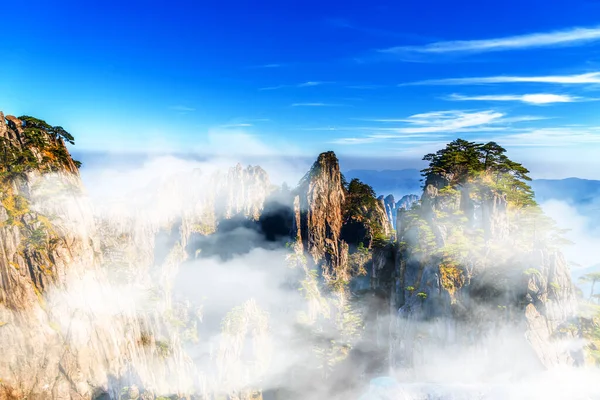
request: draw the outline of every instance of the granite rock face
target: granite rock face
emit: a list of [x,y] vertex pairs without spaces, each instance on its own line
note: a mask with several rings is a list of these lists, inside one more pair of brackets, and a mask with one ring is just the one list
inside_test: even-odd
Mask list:
[[[483,338],[506,338],[505,350],[518,352],[523,360],[527,359],[532,370],[548,368],[558,365],[579,365],[582,360],[580,349],[564,347],[565,342],[577,337],[568,327],[575,313],[577,304],[568,266],[562,254],[547,241],[537,237],[526,211],[511,212],[505,196],[493,194],[476,201],[469,192],[470,188],[448,188],[441,178],[441,185],[429,184],[424,190],[418,210],[398,213],[397,234],[399,246],[397,262],[397,289],[394,301],[399,311],[399,335],[394,347],[397,352],[392,363],[418,364],[416,349],[420,346],[462,346],[466,348],[481,345]],[[421,340],[424,330],[428,330],[429,341]]]
[[[118,399],[123,386],[145,398],[154,398],[154,394],[182,394],[197,391],[200,375],[181,346],[202,317],[188,304],[174,303],[170,283],[180,263],[189,257],[185,249],[192,233],[207,235],[216,230],[219,220],[239,216],[252,220],[257,219],[272,188],[267,175],[260,167],[243,168],[239,165],[225,172],[194,173],[156,183],[143,193],[125,195],[125,201],[108,204],[92,204],[87,197],[79,175],[77,163],[71,159],[63,139],[53,133],[52,127],[41,129],[15,117],[0,115],[0,142],[3,152],[0,188],[0,310],[0,399],[24,398],[55,399],[92,399],[102,395]],[[171,324],[174,314],[181,320],[177,325]]]
[[408,210],[415,204],[419,201],[419,196],[413,194],[405,195],[398,201],[396,203],[394,196],[391,194],[385,197],[382,196],[379,198],[383,200],[388,219],[392,224],[392,229],[395,230],[396,228],[396,222],[398,215],[398,211],[403,210]]
[[4,156],[0,195],[2,202],[0,206],[0,319],[2,332],[0,370],[3,386],[18,396],[49,398],[69,398],[71,393],[90,397],[90,388],[77,370],[77,357],[64,350],[64,343],[69,343],[71,336],[64,336],[60,322],[61,313],[48,295],[67,286],[70,279],[81,279],[88,271],[95,271],[101,260],[99,245],[94,235],[95,228],[90,206],[86,200],[76,165],[70,157],[58,158],[68,153],[63,140],[53,135],[31,131],[25,122],[11,116],[4,117],[0,112],[0,134]]
[[[191,251],[193,238],[210,236],[229,221],[259,224],[273,189],[266,172],[260,167],[238,165],[226,171],[197,171],[155,182],[144,192],[127,194],[114,203],[92,204],[86,196],[75,161],[69,155],[59,128],[41,132],[27,121],[0,115],[0,274],[0,399],[88,399],[104,397],[152,398],[159,394],[184,396],[219,386],[198,368],[197,361],[186,352],[186,345],[197,343],[198,327],[203,321],[202,308],[177,298],[171,283],[183,263],[198,256]],[[279,229],[293,225],[291,235],[297,255],[310,254],[311,266],[321,266],[326,274],[349,273],[350,256],[366,257],[373,305],[364,341],[376,350],[377,364],[388,362],[392,368],[419,368],[448,353],[460,361],[466,353],[488,353],[489,360],[504,359],[501,352],[511,352],[528,361],[511,372],[518,375],[558,365],[578,365],[581,361],[580,350],[564,345],[578,335],[569,325],[577,305],[568,267],[562,253],[529,229],[530,217],[513,212],[505,195],[494,192],[476,200],[476,187],[450,188],[448,176],[428,182],[420,199],[411,194],[396,202],[392,196],[375,200],[371,195],[356,207],[353,221],[346,220],[352,192],[346,187],[335,153],[322,153],[294,192],[284,195],[290,209]],[[252,302],[244,312],[260,319],[260,339],[266,340],[265,320]],[[353,224],[353,235],[354,241],[346,240],[344,229]],[[243,356],[236,338],[236,355],[231,364]],[[228,358],[229,348],[220,349],[222,358]],[[371,233],[368,246],[358,246]],[[376,227],[380,237],[372,237]]]
[[300,183],[295,201],[297,205],[296,214],[296,223],[294,229],[294,236],[300,237],[305,248],[310,254],[316,264],[326,262],[333,270],[340,269],[344,258],[341,242],[341,233],[343,222],[343,210],[345,198],[345,193],[342,181],[342,177],[337,158],[333,152],[328,152],[320,155],[308,173]]

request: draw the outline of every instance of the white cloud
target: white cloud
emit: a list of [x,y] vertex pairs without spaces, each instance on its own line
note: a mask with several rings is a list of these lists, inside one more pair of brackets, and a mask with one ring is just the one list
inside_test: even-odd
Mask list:
[[301,87],[307,87],[323,85],[326,82],[314,81],[309,81],[302,83],[296,86]]
[[279,85],[275,86],[259,88],[260,91],[275,90],[283,88],[288,87],[288,85]]
[[457,94],[453,94],[448,98],[449,100],[464,101],[517,101],[529,104],[539,105],[557,103],[565,103],[579,101],[580,98],[567,95],[560,95],[554,94],[540,93],[538,94],[510,95],[490,95],[468,96]]
[[357,145],[372,143],[378,141],[379,141],[379,139],[375,137],[369,136],[365,137],[347,138],[341,138],[331,141],[332,144]]
[[594,72],[585,74],[567,75],[533,76],[503,76],[481,77],[453,78],[418,81],[401,84],[398,86],[417,85],[462,85],[483,84],[506,83],[539,83],[562,84],[596,84],[600,83],[600,72]]
[[415,143],[419,144],[426,143],[430,143],[432,139],[445,137],[445,135],[417,134],[402,134],[404,135],[390,134],[385,135],[379,134],[372,134],[362,137],[346,137],[333,140],[329,143],[348,145],[373,143],[391,139],[400,140],[405,144],[410,143]]
[[385,131],[389,133],[384,135],[378,134],[370,134],[360,137],[349,137],[336,140],[336,144],[362,144],[393,139],[405,141],[409,139],[420,138],[424,142],[446,137],[448,133],[458,133],[505,130],[500,126],[493,126],[505,122],[510,122],[509,118],[504,118],[505,114],[491,110],[474,112],[451,110],[416,114],[404,119],[376,119],[371,121],[387,123],[392,122],[403,123],[398,127],[351,127],[346,130],[361,130],[367,132]]
[[562,249],[569,262],[573,262],[583,267],[588,267],[598,263],[597,251],[598,243],[600,239],[600,230],[591,223],[592,214],[582,215],[581,211],[566,202],[552,199],[540,204],[546,214],[552,218],[563,229],[570,229],[564,236],[576,244],[573,246],[567,246]]
[[473,134],[480,133],[486,135],[472,140],[483,142],[495,140],[504,145],[520,148],[527,147],[536,147],[541,148],[580,144],[593,144],[600,143],[600,128],[571,127],[557,128],[539,128],[519,127],[515,124],[544,120],[549,118],[529,115],[510,116],[494,110],[474,111],[449,110],[416,114],[402,119],[361,119],[367,121],[384,123],[384,126],[362,127],[363,126],[336,127],[336,131],[359,131],[364,135],[346,137],[334,140],[333,143],[344,145],[364,144],[388,141],[400,142],[404,145],[410,141],[418,139],[420,143],[438,143],[445,140],[452,140],[456,134]]
[[600,40],[600,27],[592,28],[573,28],[559,31],[521,35],[499,38],[476,40],[445,41],[432,43],[422,46],[400,46],[379,50],[380,52],[396,54],[409,53],[443,54],[448,53],[475,53],[499,51],[561,46],[575,46]]
[[580,145],[600,145],[600,128],[591,127],[582,128],[558,127],[556,128],[538,128],[501,136],[503,137],[497,139],[507,146],[532,147],[568,147]]
[[269,90],[276,90],[286,88],[290,88],[295,87],[299,88],[310,87],[320,86],[322,85],[334,83],[335,82],[313,81],[307,81],[305,82],[293,85],[279,85],[267,87],[260,88],[258,89],[262,91]]
[[418,114],[409,117],[403,121],[414,127],[399,128],[399,132],[408,133],[445,132],[454,132],[465,128],[478,127],[499,121],[505,115],[501,113],[493,111],[469,112],[457,111],[441,111],[439,112],[433,112]]
[[229,124],[221,125],[222,128],[236,128],[251,127],[254,125],[250,123],[232,123],[234,124]]

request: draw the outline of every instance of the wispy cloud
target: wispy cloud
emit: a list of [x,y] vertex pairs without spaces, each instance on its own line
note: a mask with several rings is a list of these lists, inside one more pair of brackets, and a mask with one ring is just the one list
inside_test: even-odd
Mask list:
[[457,94],[453,94],[447,97],[448,100],[457,101],[514,101],[537,105],[543,105],[557,103],[569,103],[584,100],[580,98],[568,95],[562,95],[543,93],[538,94],[510,95],[490,95],[468,96]]
[[600,40],[600,27],[586,28],[577,27],[558,31],[540,33],[536,33],[498,38],[475,40],[443,41],[431,43],[421,46],[399,46],[379,50],[379,52],[396,54],[411,53],[441,54],[452,53],[476,53],[501,51],[563,46],[576,46]]
[[290,105],[293,107],[320,107],[339,106],[344,106],[341,104],[324,103],[318,102],[310,102],[306,103],[294,103]]
[[354,120],[364,121],[373,122],[380,122],[384,123],[388,122],[391,123],[402,122],[406,122],[407,120],[406,118],[402,119],[393,119],[395,118],[389,119],[369,118],[351,118]]
[[555,127],[551,128],[537,128],[519,131],[515,133],[504,135],[499,139],[505,146],[520,147],[569,147],[581,145],[600,145],[600,128],[596,127],[582,127],[578,128],[568,127]]
[[536,121],[548,119],[548,117],[525,115],[509,117],[502,113],[493,110],[477,111],[449,110],[447,111],[440,111],[417,114],[404,118],[352,118],[356,120],[389,124],[393,124],[402,123],[403,127],[388,127],[366,128],[363,129],[384,130],[389,130],[407,133],[414,133],[409,131],[417,128],[412,127],[426,127],[428,132],[437,131],[453,131],[469,129],[473,129],[477,130],[482,129],[488,130],[493,129],[490,125],[506,124],[510,123]]
[[368,136],[364,137],[354,137],[334,139],[335,140],[333,140],[329,142],[333,144],[352,145],[358,145],[371,143],[380,141],[380,139],[376,137],[371,136]]
[[309,87],[322,85],[326,83],[327,82],[315,81],[308,81],[297,85],[297,87]]
[[281,89],[287,87],[289,87],[289,85],[279,85],[275,86],[265,87],[259,88],[259,92],[260,91],[276,90]]
[[327,84],[331,84],[335,82],[315,81],[307,81],[305,82],[293,85],[279,85],[267,87],[260,88],[258,89],[262,91],[269,90],[276,90],[286,88],[297,88],[312,87],[319,86]]
[[168,107],[170,110],[182,112],[190,112],[195,111],[195,108],[190,107],[182,105],[176,105]]
[[356,137],[347,137],[336,139],[336,144],[362,144],[393,140],[400,141],[405,144],[407,140],[413,140],[418,139],[422,142],[432,141],[438,141],[444,138],[448,139],[458,133],[465,134],[503,132],[515,132],[514,124],[540,120],[547,118],[535,116],[507,116],[503,113],[493,110],[475,111],[450,110],[422,113],[399,119],[364,119],[362,120],[386,124],[385,126],[365,127],[354,126],[346,128],[337,127],[337,131],[363,131],[364,135]]
[[569,75],[530,76],[502,76],[480,77],[455,78],[428,80],[399,84],[399,86],[418,85],[462,85],[485,84],[508,83],[538,83],[561,84],[596,84],[600,83],[600,72],[594,72],[585,74]]
[[412,142],[425,143],[429,142],[434,139],[437,139],[445,137],[445,135],[417,134],[406,134],[401,136],[397,135],[390,135],[373,134],[360,137],[349,137],[334,139],[329,143],[337,144],[352,145],[365,144],[379,142],[386,140],[395,139],[397,140],[400,139],[404,142],[408,141]]
[[449,132],[455,131],[467,128],[478,127],[496,122],[502,118],[505,114],[494,111],[466,112],[454,111],[445,111],[424,113],[411,116],[404,121],[413,127],[401,128],[400,132],[409,133]]
[[233,124],[227,124],[219,126],[222,128],[236,128],[251,127],[254,125],[250,123],[231,123]]

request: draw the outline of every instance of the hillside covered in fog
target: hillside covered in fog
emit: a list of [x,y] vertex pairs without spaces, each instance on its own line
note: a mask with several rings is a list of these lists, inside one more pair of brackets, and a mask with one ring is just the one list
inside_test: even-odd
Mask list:
[[[435,153],[424,155],[427,166],[416,185],[413,171],[373,173],[365,170],[342,173],[335,152],[322,152],[296,185],[273,185],[268,170],[260,167],[160,158],[128,170],[128,185],[117,185],[114,171],[94,175],[98,181],[81,181],[78,162],[70,156],[67,145],[76,140],[62,128],[31,117],[0,115],[0,399],[339,399],[354,398],[457,399],[554,399],[562,398],[585,399],[600,395],[597,388],[600,336],[600,315],[595,274],[583,276],[590,293],[578,291],[563,251],[565,233],[540,207],[534,188],[550,197],[553,183],[530,181],[528,168],[507,156],[505,149],[495,142],[479,143],[456,139]],[[593,190],[571,182],[559,193],[587,193]],[[162,174],[170,162],[184,167],[174,174]],[[103,190],[91,197],[94,186]]]

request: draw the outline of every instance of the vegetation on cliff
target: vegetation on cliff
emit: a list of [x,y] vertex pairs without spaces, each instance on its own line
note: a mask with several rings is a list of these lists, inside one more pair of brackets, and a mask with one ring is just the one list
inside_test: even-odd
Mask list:
[[355,178],[350,181],[346,187],[346,199],[343,210],[343,238],[350,244],[357,246],[361,244],[370,248],[373,244],[380,245],[390,240],[386,235],[389,230],[387,216],[372,187]]
[[18,232],[16,254],[9,260],[12,267],[26,266],[37,294],[46,287],[47,283],[56,279],[57,272],[54,266],[57,249],[64,245],[64,234],[53,222],[54,216],[40,209],[36,203],[41,201],[43,196],[47,195],[48,190],[58,191],[71,184],[61,180],[46,185],[39,178],[41,173],[52,172],[66,173],[67,175],[76,174],[80,164],[72,159],[65,145],[65,141],[74,144],[74,137],[59,126],[52,126],[42,120],[28,116],[16,117],[0,114],[0,228],[5,228],[3,237],[8,238]]
[[[399,236],[399,249],[401,256],[399,279],[402,290],[398,297],[398,305],[414,302],[418,291],[431,292],[438,285],[449,297],[452,304],[461,303],[463,288],[468,287],[471,296],[482,296],[503,308],[513,303],[507,296],[496,297],[497,291],[527,293],[526,289],[515,287],[532,279],[526,273],[538,253],[551,254],[567,242],[560,236],[563,232],[546,216],[535,202],[533,192],[527,183],[530,179],[527,168],[505,156],[506,150],[494,142],[483,144],[457,139],[435,153],[428,154],[423,158],[430,163],[422,172],[424,179],[424,191],[420,204],[402,213]],[[571,293],[570,282],[557,282],[545,276],[531,284],[541,287],[541,293],[560,293],[559,297]],[[458,309],[466,311],[464,303]],[[475,290],[476,282],[482,289]]]
[[[480,271],[524,269],[517,283],[526,285],[532,303],[540,304],[561,296],[570,281],[556,273],[519,263],[523,250],[537,247],[536,240],[547,243],[546,226],[527,183],[527,169],[504,156],[505,150],[495,143],[477,144],[458,139],[440,151],[425,157],[431,164],[423,171],[426,191],[420,204],[402,212],[398,244],[391,240],[389,218],[382,199],[377,199],[373,188],[357,179],[346,182],[334,152],[322,153],[295,191],[272,194],[266,173],[261,168],[235,168],[217,179],[222,194],[197,208],[167,230],[164,226],[149,230],[106,224],[102,238],[103,269],[117,281],[144,281],[148,278],[133,260],[141,255],[134,234],[151,243],[152,279],[160,290],[152,292],[152,315],[141,325],[134,321],[143,313],[124,320],[110,319],[117,333],[106,343],[118,353],[127,347],[132,351],[124,365],[139,366],[151,359],[174,370],[184,364],[196,367],[185,351],[211,336],[210,320],[223,319],[215,350],[202,364],[214,370],[214,381],[203,390],[225,390],[231,398],[259,398],[272,364],[292,348],[303,364],[281,374],[286,386],[298,388],[298,398],[312,398],[303,392],[308,386],[326,386],[331,380],[347,387],[335,388],[319,398],[334,398],[366,375],[386,372],[394,356],[391,341],[402,335],[389,318],[405,303],[447,312],[446,298],[455,305]],[[212,256],[207,248],[218,248],[229,254],[242,255],[258,246],[245,235],[234,236],[231,232],[245,234],[258,225],[273,249],[294,223],[296,243],[287,260],[291,273],[285,275],[285,294],[275,307],[249,298],[228,312],[220,306],[202,316],[202,306],[172,300],[168,278],[195,249],[200,263]],[[26,192],[19,188],[18,172],[27,184],[32,171],[72,171],[72,162],[63,142],[74,143],[71,134],[32,117],[22,117],[16,125],[14,118],[6,142],[14,153],[4,159],[3,170],[18,175],[1,189],[4,231],[20,233],[18,257],[29,282],[46,282],[41,273],[53,274],[54,249],[65,234],[54,229],[49,219],[33,211]],[[496,287],[481,285],[487,295],[500,292],[502,301],[519,291],[502,282]],[[191,283],[197,292],[199,281],[220,282],[212,278],[223,272],[212,269]],[[350,290],[357,277],[371,273],[370,280],[361,280],[371,291]],[[123,398],[142,398],[137,386],[127,386]],[[193,243],[192,237],[214,235],[206,247]],[[162,373],[158,368],[145,369],[140,381]],[[389,304],[397,287],[408,300]],[[275,340],[277,332],[284,332],[285,346]],[[27,163],[20,171],[14,161],[19,157]],[[463,303],[462,316],[475,318]],[[68,369],[80,373],[80,365],[73,362]],[[294,201],[294,210],[279,207]],[[125,320],[129,333],[118,331]],[[265,277],[279,274],[266,268]],[[255,281],[249,279],[242,283],[251,287]],[[136,342],[120,339],[129,334]],[[88,341],[96,346],[105,338],[99,333],[100,342]],[[596,335],[597,327],[591,327],[589,335]],[[235,249],[244,241],[243,252]],[[260,288],[270,294],[271,287]],[[552,268],[559,269],[560,259]]]
[[425,186],[431,184],[440,189],[448,186],[452,188],[466,188],[471,184],[476,184],[475,193],[482,197],[494,193],[506,194],[510,204],[516,207],[535,205],[534,194],[530,187],[526,182],[531,181],[528,170],[522,165],[509,159],[506,155],[506,150],[494,142],[483,144],[457,139],[435,153],[431,153],[424,156],[423,161],[429,161],[429,166],[422,171],[425,181]]
[[25,177],[26,173],[33,171],[47,172],[52,171],[74,171],[81,166],[80,162],[73,160],[65,146],[65,142],[74,144],[74,137],[60,126],[53,126],[40,119],[28,116],[22,116],[18,118],[7,117],[8,123],[7,130],[0,135],[0,173],[5,180],[17,177]]
[[580,292],[580,299],[579,326],[568,327],[571,329],[580,330],[582,335],[587,341],[585,348],[587,357],[589,362],[600,367],[600,294],[596,294],[596,285],[600,280],[600,272],[592,272],[584,275],[579,278],[580,283],[590,286],[590,293],[586,293]]

